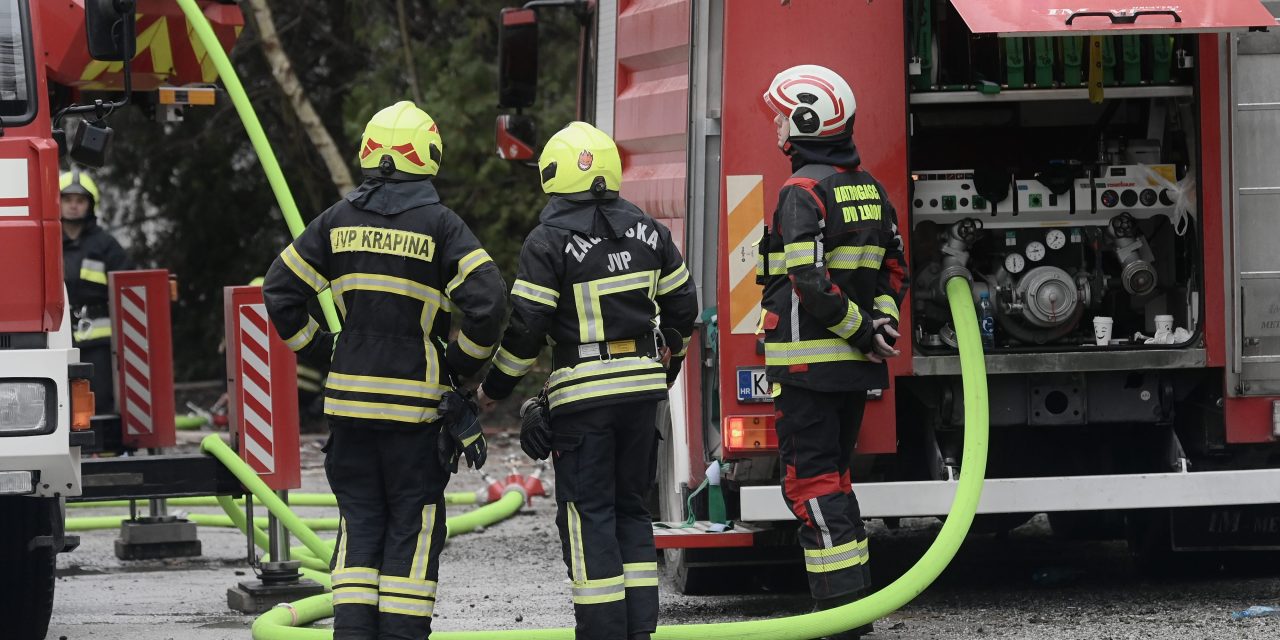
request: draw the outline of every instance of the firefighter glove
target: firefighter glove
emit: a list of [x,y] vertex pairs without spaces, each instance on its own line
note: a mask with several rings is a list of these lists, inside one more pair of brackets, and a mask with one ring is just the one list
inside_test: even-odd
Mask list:
[[545,460],[551,453],[551,435],[548,416],[547,400],[544,394],[540,396],[526,400],[520,408],[521,425],[520,442],[522,451],[531,458],[537,460]]
[[456,470],[459,456],[465,456],[468,467],[478,470],[483,467],[487,457],[487,443],[484,437],[479,418],[479,411],[472,395],[456,391],[445,392],[439,406],[441,415],[442,426],[440,454],[440,461],[452,470]]

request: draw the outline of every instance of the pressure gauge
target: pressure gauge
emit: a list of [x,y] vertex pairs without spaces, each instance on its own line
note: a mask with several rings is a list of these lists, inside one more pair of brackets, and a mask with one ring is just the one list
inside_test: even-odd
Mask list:
[[1046,243],[1049,249],[1054,250],[1058,250],[1064,247],[1066,243],[1066,237],[1063,231],[1057,229],[1053,229],[1048,232],[1046,236]]
[[1046,253],[1045,245],[1037,241],[1033,241],[1026,246],[1026,258],[1033,262],[1039,262],[1045,257]]
[[1007,255],[1004,262],[1005,270],[1014,275],[1021,273],[1025,268],[1026,262],[1022,254],[1018,253],[1012,253]]

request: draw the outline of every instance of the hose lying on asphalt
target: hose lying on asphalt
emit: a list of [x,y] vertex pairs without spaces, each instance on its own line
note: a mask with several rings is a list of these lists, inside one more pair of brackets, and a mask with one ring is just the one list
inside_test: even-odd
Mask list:
[[[331,493],[291,493],[287,496],[291,507],[337,507],[336,497]],[[185,507],[219,507],[221,502],[218,496],[168,498],[167,502],[168,506]],[[467,505],[483,503],[483,496],[476,492],[452,492],[445,494],[445,502],[449,505]],[[129,507],[129,500],[109,500],[101,501],[67,503],[67,508],[94,508]],[[243,499],[236,499],[235,503],[243,505]]]

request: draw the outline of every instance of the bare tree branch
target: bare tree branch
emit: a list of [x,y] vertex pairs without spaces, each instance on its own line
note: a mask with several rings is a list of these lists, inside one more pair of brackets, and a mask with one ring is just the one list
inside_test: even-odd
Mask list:
[[404,0],[396,0],[396,5],[401,42],[405,61],[405,67],[412,96],[416,105],[423,108],[424,98],[419,85],[415,61],[412,51]]
[[262,49],[277,83],[287,98],[294,113],[328,170],[332,182],[341,197],[354,188],[354,180],[344,155],[338,148],[305,92],[283,47],[275,26],[272,14],[266,0],[244,0],[250,8],[260,36]]

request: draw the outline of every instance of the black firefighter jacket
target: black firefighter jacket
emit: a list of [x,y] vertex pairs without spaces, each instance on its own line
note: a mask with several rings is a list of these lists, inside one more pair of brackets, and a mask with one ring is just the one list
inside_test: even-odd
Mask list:
[[[505,398],[528,371],[546,342],[553,344],[554,370],[549,379],[548,398],[552,414],[565,414],[611,403],[666,398],[667,385],[678,375],[698,312],[695,287],[668,229],[623,198],[577,200],[554,195],[540,215],[540,224],[527,236],[520,256],[517,277],[512,290],[512,318],[483,386],[487,395],[496,399]],[[661,339],[674,353],[666,371],[654,357]],[[658,325],[668,337],[658,338]]]
[[766,369],[770,382],[792,384],[818,391],[844,391],[888,388],[887,365],[869,361],[864,354],[871,351],[874,318],[887,317],[896,329],[899,310],[908,282],[896,213],[879,181],[853,164],[853,169],[818,163],[801,164],[781,190],[771,227],[761,248],[757,274],[762,275]]
[[98,224],[94,215],[90,214],[80,235],[73,240],[63,232],[63,273],[70,308],[77,321],[73,326],[73,338],[77,346],[107,345],[112,331],[108,311],[108,272],[132,269],[132,262],[117,240],[106,230]]
[[[440,400],[451,381],[475,375],[490,357],[500,335],[505,311],[505,285],[497,268],[460,216],[443,205],[431,181],[393,182],[369,179],[310,223],[301,235],[275,259],[265,279],[264,296],[271,322],[292,349],[305,359],[333,360],[325,386],[325,413],[333,417],[369,420],[390,424],[414,424],[435,421]],[[307,311],[307,300],[329,287],[344,324],[339,335],[323,330]],[[455,340],[446,344],[454,311],[461,314],[461,328]]]

